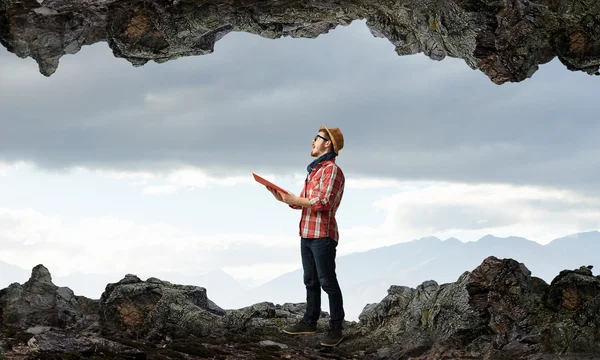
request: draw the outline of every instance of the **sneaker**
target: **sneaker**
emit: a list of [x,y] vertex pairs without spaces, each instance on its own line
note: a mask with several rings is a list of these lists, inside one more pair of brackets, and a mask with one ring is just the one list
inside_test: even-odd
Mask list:
[[283,329],[283,332],[294,335],[297,334],[314,334],[317,332],[316,329],[316,325],[310,325],[303,321],[301,321],[295,325],[290,326]]
[[342,329],[334,328],[330,328],[321,343],[322,346],[327,346],[332,347],[336,346],[341,342],[343,338]]

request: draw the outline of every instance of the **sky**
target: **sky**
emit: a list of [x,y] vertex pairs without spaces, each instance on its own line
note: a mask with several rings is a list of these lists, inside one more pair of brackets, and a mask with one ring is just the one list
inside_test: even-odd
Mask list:
[[251,179],[253,171],[298,195],[310,160],[311,141],[321,124],[342,129],[346,143],[337,160],[347,179],[346,190],[337,217],[340,229],[339,256],[430,236],[475,241],[489,233],[498,237],[519,236],[542,243],[574,233],[600,229],[600,151],[597,146],[600,83],[597,78],[568,70],[557,60],[541,66],[531,79],[515,84],[494,85],[483,73],[470,69],[462,59],[432,60],[423,55],[398,56],[389,40],[374,37],[362,20],[313,39],[267,39],[244,33],[230,33],[216,44],[214,53],[135,68],[125,60],[115,58],[105,42],[83,47],[79,53],[62,57],[57,72],[49,78],[40,75],[36,62],[0,50],[0,261],[27,269],[42,263],[55,275],[64,276],[77,272],[101,274],[110,272],[151,274],[155,271],[201,273],[220,268],[247,286],[256,286],[301,266],[298,229],[299,213],[276,201],[269,192]]

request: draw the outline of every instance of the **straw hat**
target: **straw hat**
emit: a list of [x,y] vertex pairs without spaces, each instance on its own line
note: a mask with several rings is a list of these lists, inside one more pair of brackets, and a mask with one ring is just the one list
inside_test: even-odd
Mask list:
[[323,125],[322,124],[320,130],[324,130],[328,133],[329,137],[333,144],[334,153],[337,155],[339,151],[343,148],[344,144],[344,138],[339,128],[331,128],[329,129]]

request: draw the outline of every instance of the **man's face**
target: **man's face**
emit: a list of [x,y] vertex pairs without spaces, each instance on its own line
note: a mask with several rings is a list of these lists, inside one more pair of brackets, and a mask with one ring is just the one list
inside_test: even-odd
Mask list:
[[315,157],[319,157],[323,155],[329,151],[329,147],[331,146],[331,142],[328,137],[328,133],[320,131],[315,137],[312,141],[312,147],[311,156]]

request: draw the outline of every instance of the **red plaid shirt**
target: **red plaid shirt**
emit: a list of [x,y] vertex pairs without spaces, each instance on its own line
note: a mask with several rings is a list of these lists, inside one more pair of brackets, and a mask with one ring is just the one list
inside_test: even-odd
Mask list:
[[305,238],[316,238],[329,237],[337,241],[339,240],[339,234],[335,216],[343,195],[345,183],[345,178],[343,172],[337,165],[334,160],[330,160],[320,162],[311,173],[308,178],[308,182],[303,187],[300,197],[306,198],[310,199],[311,208],[306,208],[298,206],[290,206],[295,209],[302,209],[302,213],[299,228],[300,237]]

